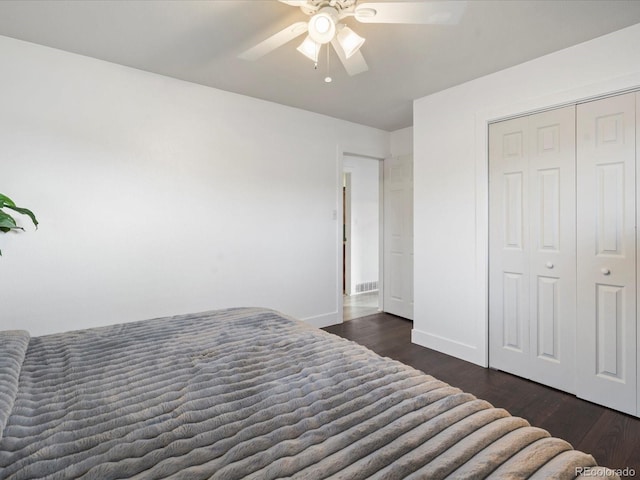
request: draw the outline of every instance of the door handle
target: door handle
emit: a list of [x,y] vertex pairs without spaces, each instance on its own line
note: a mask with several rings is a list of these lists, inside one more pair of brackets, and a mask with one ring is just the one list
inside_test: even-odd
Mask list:
[[546,265],[546,268],[550,269],[554,268],[554,264],[551,262],[546,262],[545,267]]
[[602,268],[601,271],[602,274],[605,275],[610,275],[610,270],[606,268]]

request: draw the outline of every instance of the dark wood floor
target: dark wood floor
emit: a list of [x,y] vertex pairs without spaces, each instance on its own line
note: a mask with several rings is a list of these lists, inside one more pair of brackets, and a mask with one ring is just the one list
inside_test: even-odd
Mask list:
[[640,478],[640,419],[605,408],[553,389],[503,372],[487,369],[411,343],[412,322],[389,314],[381,313],[348,321],[342,324],[324,328],[329,332],[354,341],[369,348],[379,354],[400,361],[485,400],[497,407],[504,408],[513,415],[525,418],[531,424],[549,431],[552,435],[566,440],[577,449],[592,454],[600,465],[616,469],[631,468],[635,470],[636,478]]

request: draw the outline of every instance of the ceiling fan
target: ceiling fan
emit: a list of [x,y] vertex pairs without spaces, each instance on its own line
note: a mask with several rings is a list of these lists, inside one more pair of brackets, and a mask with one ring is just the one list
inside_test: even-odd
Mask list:
[[372,2],[360,3],[356,0],[278,0],[282,3],[300,8],[305,15],[312,17],[307,21],[299,21],[278,32],[239,55],[241,59],[256,60],[303,34],[308,34],[297,50],[312,60],[317,68],[319,54],[322,46],[330,43],[349,75],[354,76],[369,69],[360,49],[365,40],[341,21],[350,16],[362,23],[429,24],[451,25],[459,23],[466,6],[467,1],[420,1]]

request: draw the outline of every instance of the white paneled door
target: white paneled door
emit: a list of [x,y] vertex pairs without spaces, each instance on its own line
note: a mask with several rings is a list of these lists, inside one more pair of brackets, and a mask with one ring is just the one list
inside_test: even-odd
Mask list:
[[413,159],[411,155],[404,155],[384,160],[384,289],[383,310],[389,313],[413,320]]
[[636,94],[632,93],[577,105],[577,162],[578,278],[578,323],[577,335],[578,357],[578,396],[635,415],[637,407],[636,314],[636,139]]
[[489,144],[490,196],[490,366],[570,392],[575,392],[576,265],[575,208],[575,107],[568,107],[490,125]]
[[530,329],[533,364],[532,379],[569,392],[575,392],[576,273],[575,184],[575,107],[567,107],[531,116],[529,126],[532,135],[530,145],[530,169],[531,231],[530,240],[532,247],[530,265],[533,283],[530,287],[530,297],[534,300],[531,306],[531,322]]
[[530,372],[529,297],[530,272],[529,263],[529,196],[528,119],[525,117],[490,125],[489,161],[490,179],[490,310],[490,366],[528,378]]

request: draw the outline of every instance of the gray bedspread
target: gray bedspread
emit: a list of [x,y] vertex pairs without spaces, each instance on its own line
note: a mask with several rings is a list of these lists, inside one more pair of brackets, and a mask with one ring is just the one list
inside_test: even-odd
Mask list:
[[364,478],[389,479],[411,478],[434,479],[447,478],[564,479],[595,465],[593,458],[502,410],[405,365],[377,355],[367,349],[267,309],[232,309],[110,326],[33,338],[23,331],[0,332],[0,479],[140,479],[173,478],[179,479]]

